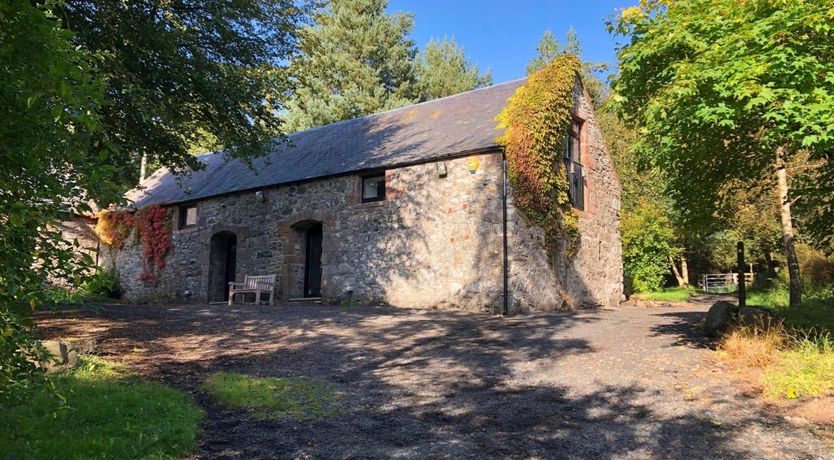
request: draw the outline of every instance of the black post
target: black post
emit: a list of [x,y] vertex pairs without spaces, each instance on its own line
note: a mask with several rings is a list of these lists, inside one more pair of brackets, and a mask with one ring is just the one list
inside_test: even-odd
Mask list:
[[502,314],[506,317],[509,313],[509,281],[508,244],[508,229],[507,206],[508,185],[506,153],[502,149],[502,203],[503,225],[503,297]]
[[737,265],[738,287],[738,304],[740,308],[746,307],[746,293],[745,270],[746,268],[744,250],[744,243],[740,240],[737,244]]

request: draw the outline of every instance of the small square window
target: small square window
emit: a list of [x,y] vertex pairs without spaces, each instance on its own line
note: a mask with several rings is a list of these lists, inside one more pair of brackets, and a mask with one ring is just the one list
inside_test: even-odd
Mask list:
[[192,205],[190,206],[183,206],[179,208],[179,223],[178,228],[182,229],[183,228],[195,225],[197,224],[197,207]]
[[365,177],[362,178],[362,202],[369,202],[385,200],[385,191],[386,187],[385,180],[385,174],[381,175],[377,175]]

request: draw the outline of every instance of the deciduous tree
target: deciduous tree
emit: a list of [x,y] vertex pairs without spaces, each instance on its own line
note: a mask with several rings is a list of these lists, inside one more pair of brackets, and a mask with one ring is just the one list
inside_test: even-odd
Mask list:
[[110,179],[117,170],[118,159],[104,141],[99,111],[104,102],[104,83],[91,74],[92,67],[98,63],[97,57],[78,49],[70,42],[72,35],[62,25],[56,14],[54,1],[35,7],[27,0],[9,0],[0,3],[0,153],[0,405],[21,396],[43,379],[33,360],[44,357],[32,337],[26,315],[49,300],[45,286],[48,278],[76,280],[82,276],[86,260],[80,259],[73,253],[72,242],[64,243],[50,225],[60,219],[62,213],[89,212],[86,197],[112,201],[120,195]]
[[[828,162],[834,143],[834,10],[827,0],[678,0],[674,1],[644,0],[639,7],[627,8],[610,28],[630,41],[618,51],[620,75],[613,85],[620,98],[622,116],[641,127],[640,151],[667,174],[670,192],[686,221],[694,225],[707,225],[728,194],[716,193],[726,185],[774,178],[776,186],[769,193],[780,205],[783,244],[790,274],[792,307],[800,304],[800,275],[796,255],[791,203],[797,198],[791,188],[786,168],[793,158],[804,150],[810,159]],[[816,183],[806,192],[816,196],[830,196],[830,184]]]
[[66,0],[59,13],[67,28],[74,32],[73,43],[101,57],[96,63],[96,72],[106,83],[106,104],[99,109],[105,138],[125,153],[122,183],[135,185],[141,158],[147,157],[150,163],[181,170],[199,166],[189,150],[192,145],[210,142],[206,147],[226,146],[225,154],[247,158],[264,152],[265,142],[280,132],[280,111],[289,88],[285,62],[295,53],[298,26],[305,13],[293,0],[219,0],[206,2],[183,0],[166,1],[146,0]]

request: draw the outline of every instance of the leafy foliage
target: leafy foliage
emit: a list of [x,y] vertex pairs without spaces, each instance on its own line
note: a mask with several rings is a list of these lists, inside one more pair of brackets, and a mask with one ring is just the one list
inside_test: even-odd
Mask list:
[[102,210],[97,213],[98,219],[96,223],[95,231],[101,242],[115,249],[119,249],[123,248],[124,244],[130,233],[134,224],[133,215],[132,213],[119,210]]
[[665,277],[670,273],[669,259],[678,253],[672,243],[674,236],[674,230],[670,221],[663,210],[650,201],[646,200],[639,202],[636,206],[622,216],[621,221],[624,269],[632,284],[633,291],[640,292],[657,291],[663,286]]
[[[611,30],[630,36],[631,42],[619,51],[621,76],[614,82],[624,118],[642,127],[639,147],[642,154],[668,174],[670,195],[682,209],[686,222],[707,226],[729,193],[716,193],[730,183],[739,186],[773,175],[775,152],[781,147],[789,157],[806,150],[811,159],[826,162],[834,144],[834,49],[834,28],[830,3],[818,0],[779,1],[773,0],[686,0],[674,2],[647,0],[638,7],[625,10]],[[816,196],[830,196],[830,187],[820,181],[806,192]]]
[[34,362],[44,362],[48,357],[47,353],[34,338],[30,331],[31,323],[5,307],[0,309],[0,409],[19,402],[24,396],[41,387],[47,382],[41,369],[36,366]]
[[[542,69],[559,56],[565,54],[581,55],[581,42],[575,30],[571,28],[567,31],[566,42],[564,46],[556,39],[551,31],[546,30],[537,45],[537,55],[529,61],[527,68],[528,75]],[[580,65],[583,84],[585,89],[591,97],[592,103],[597,108],[601,106],[607,97],[607,87],[596,75],[608,69],[608,64],[582,61]]]
[[134,220],[138,236],[143,248],[143,270],[139,278],[148,283],[156,283],[159,279],[161,270],[165,267],[165,257],[172,246],[170,210],[160,205],[151,205],[140,209],[135,213]]
[[562,163],[565,142],[572,117],[575,84],[578,80],[579,60],[575,55],[565,54],[556,58],[543,69],[531,75],[509,100],[506,107],[498,116],[499,128],[506,128],[505,133],[496,140],[505,148],[509,170],[509,179],[513,187],[515,204],[524,215],[544,231],[546,248],[554,252],[567,240],[567,250],[573,249],[578,235],[578,224],[569,202],[567,178]]
[[165,257],[173,245],[171,234],[172,229],[170,210],[158,204],[142,208],[135,212],[127,210],[107,210],[99,213],[99,220],[95,230],[101,241],[118,249],[123,247],[126,240],[135,228],[138,241],[142,244],[143,270],[140,275],[140,279],[148,283],[156,283],[159,279],[161,270],[165,267]]
[[413,26],[412,16],[404,13],[386,14],[387,0],[331,0],[313,15],[314,24],[300,31],[300,56],[293,61],[292,68],[296,84],[296,93],[288,104],[287,125],[290,130],[301,130],[411,104],[419,98],[414,66],[417,51],[414,43],[408,36]]
[[66,0],[60,14],[68,28],[74,32],[73,43],[102,57],[95,68],[106,84],[106,105],[100,108],[104,140],[116,145],[124,153],[119,179],[127,186],[135,185],[141,156],[179,171],[201,166],[189,152],[189,146],[205,141],[207,134],[219,145],[227,146],[226,154],[247,158],[263,152],[264,143],[280,130],[279,110],[289,85],[284,62],[294,54],[298,26],[305,13],[291,0],[229,0],[202,2],[137,0],[133,1],[106,0],[102,1]]
[[[825,171],[834,143],[834,27],[830,2],[819,0],[752,0],[740,2],[735,0],[644,0],[639,7],[626,9],[611,30],[630,37],[630,43],[618,51],[620,75],[614,83],[625,118],[643,129],[638,149],[667,174],[669,195],[680,209],[681,221],[695,228],[711,228],[715,216],[735,190],[768,178],[776,178],[773,196],[778,198],[783,246],[790,276],[792,307],[801,305],[800,273],[795,250],[795,235],[791,205],[796,196],[788,178],[788,168],[801,154]],[[825,209],[831,205],[830,184],[810,181],[803,191],[822,211],[808,222],[813,229],[825,224]]]
[[88,295],[94,298],[104,298],[115,299],[121,297],[121,291],[119,285],[118,275],[115,269],[99,268],[96,272],[85,281],[82,286],[83,291]]
[[421,100],[429,100],[452,95],[492,84],[492,75],[490,70],[481,74],[477,65],[473,64],[466,58],[463,48],[458,46],[453,39],[444,39],[440,41],[430,40],[416,62],[417,74]]
[[82,280],[92,260],[83,252],[74,252],[74,243],[63,242],[55,225],[64,213],[90,213],[86,198],[113,200],[119,197],[119,189],[108,180],[117,169],[117,158],[100,141],[100,119],[97,114],[104,96],[103,85],[90,73],[98,58],[70,45],[71,35],[53,13],[56,3],[46,2],[36,7],[26,0],[11,0],[0,3],[0,87],[0,186],[0,336],[0,400],[12,398],[21,391],[44,382],[43,374],[29,361],[40,352],[31,334],[31,322],[24,319],[30,311],[50,301],[49,294],[43,287],[49,279]]

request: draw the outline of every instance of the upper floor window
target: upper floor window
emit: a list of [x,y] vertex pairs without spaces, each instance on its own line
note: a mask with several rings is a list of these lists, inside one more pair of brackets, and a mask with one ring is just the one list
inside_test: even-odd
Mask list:
[[582,121],[574,120],[571,124],[566,141],[565,152],[565,162],[569,187],[568,191],[571,204],[575,209],[584,210],[584,185],[583,168],[581,162],[581,157],[582,147],[581,143]]
[[362,202],[369,202],[385,200],[385,191],[386,187],[384,174],[379,174],[381,175],[367,176],[362,178]]
[[187,205],[179,207],[179,217],[178,228],[182,229],[186,227],[192,226],[197,224],[197,209],[196,205]]

